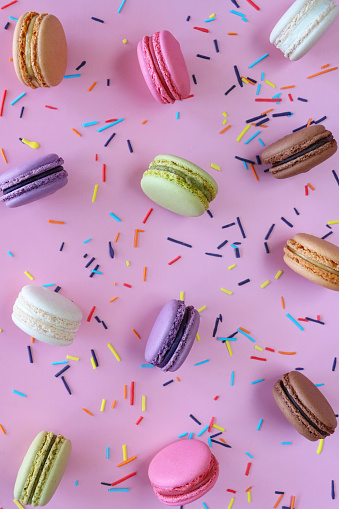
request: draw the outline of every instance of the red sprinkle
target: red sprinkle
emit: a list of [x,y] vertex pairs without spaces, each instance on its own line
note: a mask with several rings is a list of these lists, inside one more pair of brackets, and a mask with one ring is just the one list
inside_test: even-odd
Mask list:
[[291,102],[292,101],[293,103],[293,98],[291,94],[289,92],[288,96]]
[[282,100],[278,98],[275,99],[265,98],[264,98],[256,98],[255,101],[258,102],[277,102]]
[[2,6],[1,9],[4,9],[16,3],[17,1],[18,0],[13,0],[13,1],[7,4]]
[[259,360],[264,361],[268,360],[266,358],[262,358],[254,356],[251,356],[250,359]]
[[89,323],[91,319],[95,310],[96,306],[93,306],[92,310],[91,311],[88,316],[87,320]]
[[307,197],[309,193],[308,192],[308,185],[305,185],[305,194]]
[[113,122],[119,120],[116,118],[112,119],[111,119],[104,121],[107,123]]
[[57,110],[58,108],[48,105],[45,105],[45,107],[50,109]]
[[252,6],[258,11],[261,9],[251,0],[247,0],[248,3]]
[[249,462],[246,469],[245,475],[248,476],[249,474],[249,473],[251,466],[251,462]]
[[178,256],[174,259],[172,261],[168,262],[168,265],[171,265],[177,261],[182,257],[180,255]]
[[133,288],[132,287],[130,284],[124,283],[123,283],[123,286],[125,286],[129,288]]
[[213,426],[214,420],[215,419],[213,416],[212,418],[209,425],[208,432],[211,432],[212,424]]
[[141,417],[139,417],[138,421],[137,419],[136,425],[137,425],[142,421],[143,417],[142,415]]
[[124,477],[113,483],[111,483],[111,486],[114,486],[121,483],[122,482],[136,475],[136,472],[134,472]]
[[98,154],[95,154],[95,161],[98,161]]
[[142,224],[145,224],[148,218],[153,210],[153,208],[150,208],[148,212],[142,222],[144,223]]
[[320,315],[317,315],[317,320],[320,321],[321,319]]
[[3,96],[1,104],[0,113],[0,117],[1,117],[3,113],[3,109],[6,96],[7,92],[7,90],[4,90]]
[[227,492],[230,492],[235,494],[236,492],[236,491],[231,489],[227,489]]
[[219,400],[219,396],[218,395],[214,397],[215,402],[218,398]]
[[271,348],[267,347],[265,347],[265,350],[272,352],[275,352],[275,350]]
[[207,33],[210,31],[208,29],[199,27],[193,27],[194,29]]
[[103,163],[102,174],[103,182],[106,182],[106,165],[107,164]]
[[298,321],[303,321],[308,322],[308,320],[303,318],[298,318]]
[[131,382],[130,398],[130,405],[134,405],[134,381]]
[[194,97],[194,94],[191,94],[185,98],[184,99],[184,100],[190,98]]

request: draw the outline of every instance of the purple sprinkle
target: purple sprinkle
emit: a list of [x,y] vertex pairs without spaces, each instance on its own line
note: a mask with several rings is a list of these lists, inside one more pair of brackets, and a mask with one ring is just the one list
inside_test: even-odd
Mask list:
[[231,86],[227,91],[226,91],[224,95],[228,95],[235,87],[236,89],[236,85]]
[[338,185],[339,185],[339,179],[337,173],[336,174],[335,170],[332,170],[333,175]]
[[62,251],[64,246],[64,242],[62,242],[61,247],[60,245],[59,251]]
[[324,240],[325,239],[332,234],[333,234],[333,231],[330,231],[330,232],[326,234],[322,237],[320,237]]
[[30,363],[33,363],[33,361],[31,349],[30,345],[27,346],[29,358]]
[[336,367],[337,359],[338,358],[334,357],[332,368],[332,371],[335,371]]
[[244,230],[242,226],[242,224],[239,217],[235,218],[237,219],[238,225],[240,229],[241,233],[243,237],[243,238],[247,238],[246,237]]
[[59,372],[54,375],[56,377],[58,377],[63,374],[66,370],[70,368],[70,365],[66,365],[66,366],[59,371]]
[[272,224],[268,232],[265,237],[266,242],[267,241],[271,234],[274,228],[275,224]]
[[227,244],[228,240],[226,240],[223,242],[218,246],[217,245],[217,249],[220,249],[221,248]]
[[238,283],[238,286],[241,286],[248,283],[249,281],[250,283],[250,279],[246,279]]
[[65,386],[65,387],[70,395],[72,394],[72,393],[64,377],[65,376],[61,376],[61,378]]
[[95,259],[95,257],[92,257],[89,262],[85,265],[85,268],[87,268],[92,264]]
[[196,56],[203,59],[207,59],[210,60],[210,57],[204,55],[198,54]]
[[195,76],[193,73],[192,77],[194,84],[197,84],[197,81]]
[[107,147],[110,142],[114,137],[116,134],[117,133],[113,133],[106,142],[105,141],[104,147]]
[[85,65],[86,65],[86,61],[82,61],[80,65],[76,68],[77,71]]
[[208,208],[207,211],[206,211],[211,218],[213,218],[213,214],[212,213]]
[[172,383],[174,380],[173,379],[169,381],[164,383],[163,386],[166,386]]
[[239,71],[236,65],[235,64],[234,69],[239,85],[241,86],[239,87],[243,87],[243,83],[240,76]]
[[133,150],[130,140],[127,140],[127,142],[130,153],[133,153]]
[[293,225],[283,217],[281,217],[281,220],[290,227],[293,228]]
[[267,254],[269,254],[270,253],[267,242],[264,242],[265,249]]

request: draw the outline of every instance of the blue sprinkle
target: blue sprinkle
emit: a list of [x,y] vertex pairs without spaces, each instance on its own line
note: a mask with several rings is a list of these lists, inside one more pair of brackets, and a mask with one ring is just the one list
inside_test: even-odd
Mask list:
[[217,332],[217,330],[219,323],[220,319],[221,318],[217,317],[215,323],[215,325],[213,331],[212,337],[215,337]]
[[251,141],[257,136],[261,133],[261,131],[257,131],[256,133],[245,142],[245,144],[247,144]]
[[91,17],[91,19],[101,23],[103,23],[105,22],[101,19],[95,17]]
[[78,485],[78,481],[75,481],[75,487],[79,486]]
[[9,251],[6,252],[10,255],[9,256],[13,257],[14,255]]
[[86,61],[82,61],[81,64],[80,63],[78,67],[76,67],[76,69],[77,71],[85,65],[86,65]]
[[235,250],[235,254],[236,258],[240,258],[240,253],[239,248],[236,248]]
[[[257,123],[256,122],[256,126],[259,126],[271,120],[267,117],[267,118],[264,119]],[[262,164],[260,163],[262,162],[258,163],[258,164]],[[256,157],[258,157],[257,155]]]
[[264,242],[265,249],[267,254],[269,254],[270,253],[269,248],[267,242]]
[[229,240],[227,240],[223,241],[218,247],[217,245],[217,249],[219,249],[226,245],[228,241]]
[[327,119],[327,116],[323,116],[322,118],[316,121],[314,121],[314,124],[317,124]]
[[193,73],[192,77],[194,84],[197,84],[197,81],[195,76]]
[[335,371],[336,367],[337,359],[338,358],[334,357],[332,368],[332,371]]
[[97,316],[94,317],[95,319],[98,323],[101,323],[101,321],[99,317]]
[[9,104],[12,105],[13,105],[23,97],[27,94],[24,92],[20,95],[14,100]]
[[259,379],[257,380],[250,383],[252,384],[256,384],[264,381],[264,379]]
[[21,109],[20,116],[19,118],[22,118],[24,110],[24,105]]
[[295,210],[296,215],[300,215],[300,214],[296,208],[294,208],[294,212]]
[[73,78],[81,77],[81,74],[74,74],[72,75],[66,75],[62,78],[64,79]]
[[234,5],[238,8],[240,8],[240,7],[236,1],[237,0],[231,0]]
[[108,328],[104,321],[102,319],[102,324],[106,331]]
[[261,81],[264,81],[264,72],[262,72],[261,75]]
[[107,79],[106,83],[108,87],[109,85],[110,87],[110,79]]
[[250,65],[249,64],[249,68],[251,68],[255,66],[256,64],[260,62],[268,56],[268,53],[267,53],[261,57]]
[[176,112],[176,119],[179,119],[179,112]]
[[99,366],[96,355],[93,349],[91,349],[91,353],[96,366],[97,367]]
[[212,213],[208,208],[207,211],[206,211],[208,215],[212,218],[213,218],[213,214]]
[[246,161],[243,161],[244,166],[247,171],[248,167]]
[[212,447],[212,442],[210,436],[208,438],[209,447]]
[[217,440],[212,439],[210,440],[214,443],[216,443],[225,447],[230,448],[231,448],[231,446],[227,444],[225,444],[222,442],[217,441]]
[[114,250],[112,246],[111,241],[109,241],[109,253],[111,258],[113,259],[114,257]]
[[210,57],[204,55],[198,54],[196,56],[203,59],[207,59],[210,60]]
[[285,492],[277,491],[275,491],[275,494],[280,494],[278,495],[285,494]]
[[113,133],[106,142],[105,141],[104,147],[107,147],[110,142],[114,137],[116,134],[117,133]]
[[281,217],[281,220],[290,227],[293,228],[293,225],[283,217]]
[[12,391],[12,392],[23,397],[26,397],[26,394],[20,392],[15,390]]
[[122,2],[117,12],[120,13],[126,1],[127,0],[122,0]]
[[222,257],[222,255],[220,254],[211,253],[205,252],[206,255],[217,257]]
[[233,386],[234,386],[234,371],[232,371],[231,376],[231,380],[230,385]]
[[[246,123],[251,123],[256,121],[257,120],[267,117],[267,114],[262,114],[260,115],[246,120]],[[255,164],[253,161],[252,164]]]
[[281,445],[288,445],[292,444],[292,442],[281,442]]
[[258,155],[256,155],[256,160],[258,165],[259,165],[263,164],[261,162],[260,156]]
[[257,430],[259,431],[262,425],[263,421],[263,419],[260,419],[259,424],[258,422]]
[[7,22],[4,28],[6,31],[10,25],[10,24],[11,23]]
[[49,284],[41,285],[43,287],[50,287],[54,286],[54,283]]
[[[237,338],[233,337],[233,335],[226,337],[217,337],[217,339],[223,341],[223,342],[228,341],[237,341]],[[235,332],[234,334],[236,334]]]
[[166,386],[172,383],[173,382],[174,382],[173,378],[172,380],[168,381],[163,384],[163,386]]
[[300,371],[304,370],[304,368],[300,367],[296,367],[295,370]]
[[[95,274],[95,272],[91,271],[90,275],[89,276],[91,279]],[[94,269],[94,271],[97,271],[99,267],[99,265],[96,265]]]
[[267,241],[271,234],[274,228],[275,224],[272,224],[268,232],[265,237],[266,242]]
[[140,367],[154,367],[154,365],[152,364],[144,364],[140,365]]
[[186,19],[186,21],[189,21],[190,19],[190,15],[188,15]]
[[85,268],[87,268],[92,264],[95,259],[95,257],[92,257],[89,261],[85,266]]
[[65,387],[70,395],[72,394],[72,393],[64,377],[65,376],[61,376],[61,378],[63,382]]
[[191,432],[189,436],[189,439],[192,439],[193,437],[193,432]]
[[280,100],[281,93],[279,93],[277,94],[273,96],[272,95],[272,99],[274,99],[279,98]]
[[68,363],[67,359],[66,361],[54,362],[51,363],[51,365],[55,365],[66,364]]
[[307,320],[312,322],[322,324],[320,325],[325,325],[325,323],[319,320],[316,320],[309,317],[305,317]]
[[236,85],[231,86],[227,91],[226,91],[224,95],[228,95],[235,87],[236,89]]
[[82,123],[83,128],[84,127],[90,126],[98,124],[98,121],[90,121],[92,122]]
[[167,240],[184,246],[187,247],[192,248],[192,245],[188,244],[178,240],[168,237],[167,236]]
[[128,138],[127,142],[130,153],[133,153],[133,149],[130,141]]
[[9,15],[9,19],[12,19],[14,21],[18,21],[18,19],[14,17],[10,16]]
[[253,82],[255,84],[258,82],[252,78],[248,77],[247,78],[248,80]]
[[260,139],[262,138],[258,138],[259,143],[263,146],[265,146],[264,142]]
[[319,387],[324,385],[324,383],[319,383],[321,384],[315,384],[316,387]]
[[242,226],[242,224],[239,217],[236,217],[238,224],[239,227],[243,238],[246,238],[246,236],[244,232],[244,230]]
[[235,222],[231,223],[230,223],[226,225],[222,226],[222,229],[230,227],[235,225]]
[[[241,86],[239,87],[243,87],[243,83],[241,78],[240,75],[239,71],[236,65],[235,64],[234,69],[239,85]],[[238,14],[237,12],[236,14]]]
[[331,480],[331,498],[334,499],[335,499],[335,493],[334,484],[334,480]]
[[206,363],[210,361],[209,359],[202,361],[194,364],[194,366],[196,366]]
[[322,237],[320,238],[325,239],[327,238],[327,237],[333,233],[333,231],[330,231],[330,232],[326,234]]
[[60,371],[53,376],[58,377],[59,377],[59,376],[70,368],[70,365],[68,364],[63,368]]
[[90,238],[84,241],[83,242],[84,244],[89,242],[93,239]]
[[286,315],[298,328],[302,331],[304,331],[304,329],[291,315],[287,313]]
[[[204,509],[208,509],[207,505],[203,502],[202,501],[202,505]],[[211,444],[210,445],[211,447]]]
[[212,439],[216,437],[221,435],[222,434],[221,430],[220,432],[218,432],[210,436],[211,439],[212,437]]
[[86,253],[87,254],[83,255],[83,258],[87,258],[88,254]]
[[245,452],[246,456],[247,454],[252,460],[254,458],[253,455],[249,454],[251,453]]
[[[107,490],[110,492],[128,492],[131,490],[128,488],[112,488]],[[125,3],[125,0],[124,1]]]
[[308,100],[303,98],[298,97],[297,99],[303,102],[308,102]]
[[[235,156],[235,158],[241,161],[244,161],[251,164],[255,164],[255,162],[254,161],[239,157],[240,156]],[[231,225],[235,224],[236,223],[231,223]]]
[[178,434],[178,438],[180,438],[184,437],[188,435],[187,431],[186,433],[183,433],[179,435]]
[[61,289],[61,287],[59,286],[57,286],[54,291],[54,292],[58,293]]
[[241,286],[250,282],[250,279],[246,279],[238,283],[238,286]]
[[121,122],[125,119],[121,118],[113,122],[109,123],[105,126],[101,127],[102,128],[97,129],[97,132],[101,132]]
[[117,216],[111,212],[109,215],[119,222],[121,222],[121,219]]
[[201,425],[201,422],[194,416],[192,415],[194,414],[190,414],[189,417],[193,419],[198,425]]
[[33,363],[33,361],[31,349],[30,345],[27,346],[29,358],[30,363]]
[[106,459],[109,459],[109,447],[106,447]]
[[64,244],[66,243],[62,242],[61,247],[60,245],[59,251],[62,251],[64,247]]
[[238,333],[239,332],[244,335],[253,342],[256,342],[250,335],[240,329],[238,329]]
[[213,41],[214,43],[217,54],[219,51],[219,49],[217,40],[216,39]]
[[290,112],[281,112],[283,113],[278,113],[272,114],[272,117],[290,116],[293,114]]
[[261,86],[260,82],[257,87],[256,95],[258,96],[260,92]]
[[197,435],[199,437],[205,432],[208,430],[209,426],[210,425],[205,426]]

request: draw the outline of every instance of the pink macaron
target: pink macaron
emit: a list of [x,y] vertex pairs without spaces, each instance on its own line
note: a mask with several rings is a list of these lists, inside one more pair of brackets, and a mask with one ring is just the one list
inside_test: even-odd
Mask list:
[[138,43],[137,51],[140,67],[148,88],[157,101],[163,104],[173,103],[177,100],[181,100],[187,97],[190,92],[190,82],[187,67],[179,43],[169,31],[165,31],[155,32],[152,37],[146,36]]
[[178,506],[190,503],[205,495],[215,484],[218,478],[219,472],[219,464],[207,445],[199,440],[192,439],[190,440],[183,440],[175,442],[164,448],[153,458],[149,466],[148,475],[156,495],[160,501],[167,505],[174,506]]

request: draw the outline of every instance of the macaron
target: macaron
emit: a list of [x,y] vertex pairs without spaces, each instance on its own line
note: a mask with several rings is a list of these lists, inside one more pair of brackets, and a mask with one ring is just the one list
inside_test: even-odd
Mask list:
[[67,465],[71,451],[71,441],[60,435],[56,435],[52,432],[42,431],[35,437],[26,454],[17,475],[14,490],[14,498],[22,503],[33,507],[46,505],[50,501],[56,490],[61,480]]
[[173,103],[177,100],[185,99],[190,94],[190,82],[187,67],[179,43],[169,31],[164,30],[154,33],[151,37],[146,36],[138,43],[137,50],[138,59],[143,76],[150,91],[156,100],[163,104],[168,104]]
[[262,157],[265,164],[273,164],[269,171],[275,178],[280,179],[291,177],[308,171],[326,160],[334,154],[337,150],[337,143],[331,132],[321,125],[314,125],[302,129],[286,136],[272,144],[263,151]]
[[12,208],[27,204],[54,193],[66,185],[68,181],[68,172],[63,168],[64,160],[56,154],[51,153],[20,164],[0,175],[0,191],[2,194],[0,201],[5,203],[6,206]]
[[219,465],[217,460],[211,452],[210,448],[203,442],[193,439],[174,442],[164,448],[154,456],[149,466],[148,475],[156,496],[163,503],[170,506],[178,506],[185,505],[194,501],[205,495],[215,484],[218,478],[219,472]]
[[72,301],[56,292],[44,287],[33,285],[28,285],[23,287],[13,306],[12,320],[21,330],[38,340],[54,345],[65,346],[72,344],[82,319],[82,313],[79,307]]
[[325,33],[335,20],[338,15],[339,11],[338,7],[333,0],[296,0],[277,23],[273,29],[270,36],[270,42],[283,52],[284,56],[292,61],[300,60],[317,42]]
[[16,73],[21,83],[34,89],[40,87],[50,87],[58,85],[64,77],[67,63],[67,46],[65,34],[61,23],[58,18],[51,14],[44,13],[40,14],[33,11],[22,14],[16,24],[13,39],[13,62]]
[[151,200],[165,208],[180,215],[193,217],[202,215],[209,207],[210,202],[216,197],[218,190],[218,186],[212,177],[198,166],[182,158],[171,155],[160,154],[151,163],[148,170],[144,172],[141,182],[141,187],[144,192]]
[[296,235],[291,239],[287,240],[287,244],[284,248],[284,262],[294,271],[298,274],[315,283],[324,287],[335,291],[339,291],[339,247],[325,240],[309,234],[301,233]]
[[317,387],[304,375],[298,371],[292,371],[283,375],[281,380],[278,380],[273,387],[273,395],[274,399],[282,413],[301,435],[309,440],[314,441],[324,438],[334,433],[337,423],[336,417],[331,406],[325,397]]
[[200,319],[198,311],[192,306],[186,306],[183,301],[172,299],[166,303],[160,312],[154,323],[146,345],[145,354],[146,361],[158,367],[163,371],[176,371],[183,363],[187,357],[193,345],[199,327]]

